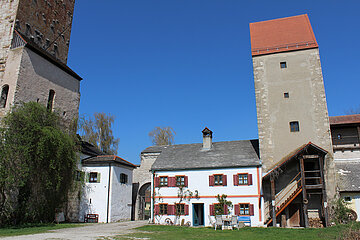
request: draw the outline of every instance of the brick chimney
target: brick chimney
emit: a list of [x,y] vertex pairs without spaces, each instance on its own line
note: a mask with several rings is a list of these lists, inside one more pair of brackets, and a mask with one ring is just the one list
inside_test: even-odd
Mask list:
[[203,149],[211,149],[212,145],[212,132],[213,131],[209,130],[206,126],[202,132],[203,134]]

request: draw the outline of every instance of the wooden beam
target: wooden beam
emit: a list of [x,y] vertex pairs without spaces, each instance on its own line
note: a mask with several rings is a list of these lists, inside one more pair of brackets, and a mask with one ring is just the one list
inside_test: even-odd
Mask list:
[[322,191],[322,205],[323,213],[325,220],[325,227],[329,226],[328,212],[327,209],[327,202],[326,189],[324,175],[324,171],[323,173],[324,167],[323,168],[324,161],[324,157],[320,157],[319,160],[320,171],[320,175],[322,180],[322,186],[323,184]]
[[303,155],[303,159],[318,159],[319,157],[319,155]]
[[305,228],[307,228],[309,227],[308,212],[308,208],[307,203],[308,201],[306,192],[305,181],[304,164],[304,160],[301,156],[300,158],[300,162],[301,178],[302,187],[303,191],[302,190],[303,200],[303,204],[304,222]]
[[273,227],[276,227],[276,213],[275,204],[276,206],[275,201],[275,182],[274,178],[272,178],[270,179],[271,183],[271,194],[272,204],[271,202],[272,208],[272,217]]

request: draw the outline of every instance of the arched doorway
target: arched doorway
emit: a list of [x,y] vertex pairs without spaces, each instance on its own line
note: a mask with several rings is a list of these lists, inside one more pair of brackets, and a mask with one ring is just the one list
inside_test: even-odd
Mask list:
[[139,210],[138,212],[139,216],[139,220],[146,220],[150,218],[151,216],[151,183],[147,183],[142,186],[141,187],[139,191]]

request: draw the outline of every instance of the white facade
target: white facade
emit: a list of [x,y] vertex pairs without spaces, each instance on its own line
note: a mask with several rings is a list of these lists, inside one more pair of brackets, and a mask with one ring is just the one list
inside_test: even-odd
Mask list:
[[[132,168],[113,163],[105,163],[103,164],[89,165],[81,167],[87,176],[91,173],[97,173],[97,182],[89,182],[89,176],[87,178],[82,195],[80,210],[80,221],[84,221],[85,214],[98,214],[99,218],[99,222],[114,222],[122,220],[130,220],[131,214],[132,179]],[[120,174],[127,174],[127,183],[121,183],[120,181]]]
[[[184,191],[189,190],[195,194],[196,190],[198,193],[198,198],[192,197],[189,202],[187,199],[180,203],[185,203],[186,208],[188,208],[188,215],[183,215],[177,220],[177,224],[180,224],[184,218],[184,223],[190,222],[191,226],[194,226],[194,205],[199,204],[203,204],[203,212],[204,226],[211,226],[210,218],[214,223],[215,217],[210,215],[210,205],[218,203],[217,195],[227,194],[227,201],[231,201],[234,206],[238,204],[246,204],[253,205],[253,215],[250,216],[251,222],[251,226],[263,226],[264,216],[261,206],[263,206],[263,200],[261,190],[261,167],[240,167],[238,168],[206,169],[200,169],[176,171],[158,171],[154,172],[152,180],[152,186],[154,186],[154,181],[157,177],[168,176],[166,177],[187,176],[188,187],[184,187]],[[165,224],[165,220],[169,218],[173,222],[175,222],[175,215],[163,215],[154,213],[154,208],[160,204],[176,205],[174,204],[179,202],[178,192],[180,188],[176,187],[156,187],[152,188],[152,196],[154,196],[152,207],[152,219],[155,224]],[[252,185],[234,185],[234,175],[238,174],[251,174],[252,178]],[[227,182],[226,186],[210,186],[209,176],[217,175],[219,174],[226,175]],[[229,210],[228,214],[235,215],[234,207]]]

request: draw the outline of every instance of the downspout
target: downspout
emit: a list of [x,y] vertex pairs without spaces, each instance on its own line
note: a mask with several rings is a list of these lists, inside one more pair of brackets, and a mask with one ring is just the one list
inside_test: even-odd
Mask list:
[[111,176],[111,163],[109,163],[109,175],[108,186],[108,190],[107,205],[107,221],[105,222],[109,223],[109,212],[110,196],[110,192]]
[[151,213],[152,221],[153,225],[155,222],[154,210],[155,204],[155,175],[153,170],[152,173],[152,181],[153,189],[152,187],[153,192],[152,203],[152,209]]

